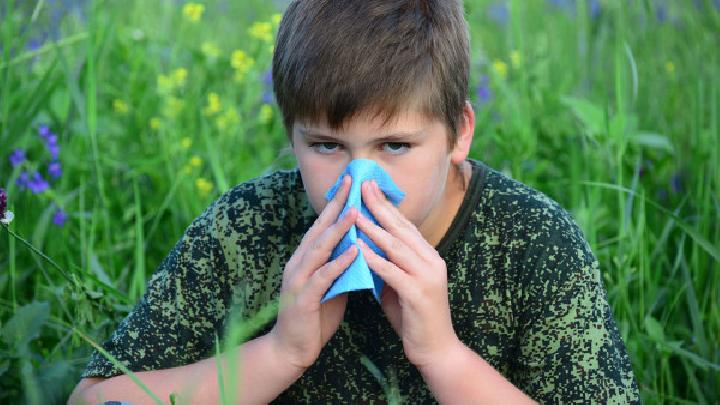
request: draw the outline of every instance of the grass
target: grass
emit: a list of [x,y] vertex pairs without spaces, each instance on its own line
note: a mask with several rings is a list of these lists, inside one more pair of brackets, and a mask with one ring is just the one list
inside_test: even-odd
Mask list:
[[[183,16],[181,2],[89,1],[62,13],[55,2],[3,0],[0,9],[0,185],[7,190],[15,220],[0,232],[0,402],[63,402],[78,379],[92,347],[84,338],[101,343],[142,295],[145,282],[193,218],[215,198],[234,185],[264,173],[295,165],[286,151],[279,110],[267,96],[272,87],[263,80],[270,66],[273,28],[268,39],[254,22],[271,22],[280,9],[260,0],[238,2],[206,1],[204,15],[196,23]],[[715,403],[720,401],[720,139],[720,13],[715,2],[603,1],[597,14],[592,1],[562,2],[465,0],[472,39],[471,97],[477,112],[477,131],[471,155],[547,193],[573,213],[600,261],[608,297],[629,352],[644,401],[651,403]],[[44,169],[51,158],[36,133],[42,123],[58,135],[63,174],[38,196],[15,186],[21,169],[12,167],[7,157],[17,148],[27,149],[26,170]],[[273,317],[273,305],[258,318],[239,324],[229,341],[241,342]],[[52,223],[58,207],[70,215],[63,227]],[[366,366],[384,382],[388,371]],[[385,383],[389,399],[403,396]]]

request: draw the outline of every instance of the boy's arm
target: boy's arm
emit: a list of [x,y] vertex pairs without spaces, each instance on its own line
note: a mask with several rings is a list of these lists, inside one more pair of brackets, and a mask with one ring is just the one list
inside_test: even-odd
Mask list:
[[458,340],[448,351],[426,366],[419,369],[423,378],[439,403],[456,404],[478,403],[487,404],[501,403],[506,404],[513,404],[536,403],[507,380],[488,363],[472,350]]
[[602,281],[599,264],[580,230],[567,213],[544,224],[550,231],[538,233],[527,252],[528,260],[517,274],[521,288],[517,294],[518,345],[513,354],[513,365],[507,377],[534,398],[542,402],[600,402],[635,403],[639,401],[638,387],[634,378],[630,361],[612,313]]
[[[270,402],[300,377],[304,371],[288,363],[277,351],[273,344],[271,335],[267,334],[245,343],[239,348],[225,355],[221,355],[226,399],[238,399],[232,402],[253,404]],[[218,383],[218,361],[213,357],[196,363],[164,370],[137,372],[136,376],[164,403],[170,403],[170,394],[176,394],[177,403],[220,403],[221,398]],[[105,379],[88,386],[83,379],[69,399],[68,404],[95,404],[107,401],[125,401],[136,405],[157,403],[126,375]],[[237,373],[232,374],[230,361],[235,362]]]

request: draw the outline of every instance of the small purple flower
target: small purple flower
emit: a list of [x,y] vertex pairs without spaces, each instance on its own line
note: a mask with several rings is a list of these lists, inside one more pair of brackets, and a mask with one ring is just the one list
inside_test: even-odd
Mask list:
[[0,219],[4,218],[7,206],[7,195],[4,189],[0,188]]
[[601,4],[599,0],[591,0],[590,3],[590,12],[591,18],[595,19],[599,17],[602,11],[602,9]]
[[681,173],[677,171],[672,177],[670,181],[670,185],[671,191],[675,194],[681,193],[683,190],[683,177]]
[[263,104],[272,104],[274,101],[274,97],[273,93],[269,91],[265,91],[262,95],[262,99],[261,99]]
[[27,185],[33,194],[39,194],[45,191],[49,188],[49,184],[46,180],[42,178],[41,174],[39,172],[35,172],[30,180]]
[[62,227],[68,219],[68,215],[60,208],[58,208],[54,214],[53,219],[53,223],[57,226]]
[[50,152],[52,160],[57,160],[59,155],[60,150],[60,146],[56,144],[52,144],[54,145],[48,145],[47,147],[49,152]]
[[62,174],[62,170],[61,163],[58,161],[52,161],[48,166],[48,173],[51,177],[55,179],[59,178]]
[[10,162],[13,167],[16,167],[26,159],[26,154],[24,149],[18,148],[11,154],[9,158]]
[[507,4],[505,1],[501,1],[492,4],[487,7],[486,12],[490,19],[504,26],[507,22],[509,17],[509,12]]
[[262,79],[264,84],[268,86],[272,86],[273,82],[272,69],[268,69],[264,74]]
[[484,75],[481,78],[479,83],[476,89],[476,95],[478,100],[478,104],[481,105],[485,104],[491,100],[492,96],[492,92],[489,85],[489,80],[488,76]]
[[48,126],[46,125],[41,125],[38,130],[38,134],[44,139],[46,139],[51,133],[51,132]]
[[22,171],[16,180],[16,184],[19,188],[21,191],[28,187],[29,181],[29,176],[27,172],[26,171]]

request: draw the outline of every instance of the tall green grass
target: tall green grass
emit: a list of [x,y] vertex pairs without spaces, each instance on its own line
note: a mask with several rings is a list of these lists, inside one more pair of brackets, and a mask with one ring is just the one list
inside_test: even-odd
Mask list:
[[[277,107],[263,96],[272,87],[262,81],[270,65],[274,14],[282,9],[258,0],[240,2],[206,1],[203,15],[196,23],[184,16],[181,1],[89,1],[75,12],[59,14],[57,2],[4,0],[0,10],[0,187],[7,189],[16,220],[0,231],[0,402],[62,402],[73,388],[92,348],[83,337],[102,342],[142,294],[146,280],[193,218],[216,197],[236,184],[274,169],[292,167]],[[478,119],[472,155],[549,194],[574,214],[599,258],[607,291],[645,402],[720,402],[720,217],[720,53],[720,15],[715,2],[603,1],[598,14],[593,1],[561,2],[511,0],[503,10],[500,2],[465,0],[472,39],[472,96]],[[49,159],[36,132],[42,123],[58,134],[63,175],[45,192],[36,196],[14,184],[21,169],[11,167],[7,157],[17,148],[27,148],[27,168],[37,165],[43,172]],[[240,342],[273,317],[266,313],[250,322],[241,322],[228,342]],[[392,373],[365,365],[382,380],[390,398],[403,398],[384,378]],[[52,224],[58,206],[70,215],[63,227]],[[226,387],[233,370],[223,370],[219,377]],[[270,23],[269,40],[261,23],[250,30],[255,22]],[[27,47],[37,37],[43,41],[38,48]]]

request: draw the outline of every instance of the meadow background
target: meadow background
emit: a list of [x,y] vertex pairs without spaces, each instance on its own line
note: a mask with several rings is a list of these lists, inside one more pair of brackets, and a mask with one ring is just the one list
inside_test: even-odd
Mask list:
[[[294,167],[273,95],[270,69],[275,32],[285,2],[208,0],[197,3],[178,1],[4,0],[0,2],[0,188],[5,189],[14,220],[0,228],[0,403],[64,403],[92,349],[82,336],[102,343],[143,293],[145,282],[194,218],[216,197],[236,184],[277,169]],[[519,0],[499,1],[465,0],[472,39],[472,74],[470,95],[478,117],[472,156],[550,195],[570,211],[579,222],[600,261],[609,299],[630,355],[643,400],[649,403],[717,403],[720,399],[720,83],[720,0]]]

